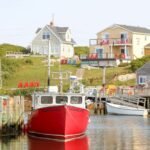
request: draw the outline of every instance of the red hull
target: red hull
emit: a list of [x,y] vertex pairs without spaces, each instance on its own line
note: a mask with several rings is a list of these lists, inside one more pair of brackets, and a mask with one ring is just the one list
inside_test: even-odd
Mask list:
[[31,115],[31,117],[28,124],[28,133],[37,136],[42,136],[46,138],[57,138],[61,139],[72,138],[84,134],[87,128],[89,116],[89,114],[88,110],[81,108],[65,105],[63,106],[57,106],[41,108],[33,111]]
[[84,136],[84,137],[73,140],[66,142],[61,142],[49,140],[45,140],[30,138],[28,140],[28,146],[29,150],[51,150],[49,149],[54,150],[89,150],[88,140],[87,136]]

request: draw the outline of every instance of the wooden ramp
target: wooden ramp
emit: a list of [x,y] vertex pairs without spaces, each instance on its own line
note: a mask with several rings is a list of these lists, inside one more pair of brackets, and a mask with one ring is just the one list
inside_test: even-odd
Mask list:
[[131,96],[127,95],[115,95],[117,96],[110,97],[107,99],[113,103],[121,105],[122,105],[138,108],[145,108],[146,98],[144,98],[139,96],[131,95],[133,96],[129,95]]

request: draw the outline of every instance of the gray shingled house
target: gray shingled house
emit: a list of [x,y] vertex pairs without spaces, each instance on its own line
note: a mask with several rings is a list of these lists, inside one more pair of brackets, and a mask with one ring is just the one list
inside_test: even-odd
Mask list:
[[140,68],[136,71],[136,75],[137,85],[143,85],[150,86],[150,61],[146,63]]
[[73,39],[72,38],[71,30],[67,27],[62,27],[54,26],[53,22],[50,23],[50,24],[43,27],[44,28],[39,28],[37,29],[35,38],[32,41],[31,48],[31,52],[35,54],[39,54],[46,55],[48,54],[48,50],[50,50],[51,55],[55,56],[56,57],[62,57],[71,58],[74,54],[74,45],[75,43]]

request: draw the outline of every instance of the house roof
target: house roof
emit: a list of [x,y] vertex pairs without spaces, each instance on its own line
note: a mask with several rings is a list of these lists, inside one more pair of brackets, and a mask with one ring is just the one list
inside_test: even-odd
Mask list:
[[48,25],[48,26],[60,39],[64,42],[65,42],[69,44],[70,43],[71,44],[75,44],[75,42],[72,38],[70,42],[66,41],[64,36],[63,36],[67,31],[69,28],[67,27],[61,27]]
[[41,29],[42,28],[37,28],[36,33],[35,31],[36,35]]
[[140,72],[140,74],[145,75],[150,74],[150,61],[146,63],[140,68],[136,71],[139,75]]
[[133,32],[143,33],[147,33],[150,34],[150,29],[144,27],[134,26],[124,25],[116,24],[116,25],[128,30],[132,31]]
[[146,45],[145,44],[145,48],[150,48],[150,43]]
[[55,26],[52,28],[55,28],[58,33],[64,33],[70,28],[66,27],[59,27]]
[[[60,27],[51,25],[47,25],[45,26],[52,30],[55,35],[63,42],[67,44],[75,44],[77,43],[73,40],[75,39],[71,39],[71,41],[66,41],[64,34],[66,33],[69,28],[67,27]],[[40,30],[41,32],[42,28],[37,28],[36,33],[35,31],[36,34],[39,33]]]

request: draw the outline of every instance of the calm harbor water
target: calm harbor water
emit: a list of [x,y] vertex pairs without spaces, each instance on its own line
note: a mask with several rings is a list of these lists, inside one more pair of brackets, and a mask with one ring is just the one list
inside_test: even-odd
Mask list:
[[25,135],[23,135],[15,139],[7,140],[0,141],[0,150],[150,150],[150,118],[144,118],[140,116],[124,116],[106,115],[102,116],[98,115],[95,115],[90,117],[90,121],[87,132],[86,131],[86,136],[80,138],[69,142],[63,143],[65,142],[57,142],[48,140],[44,140],[29,138]]

